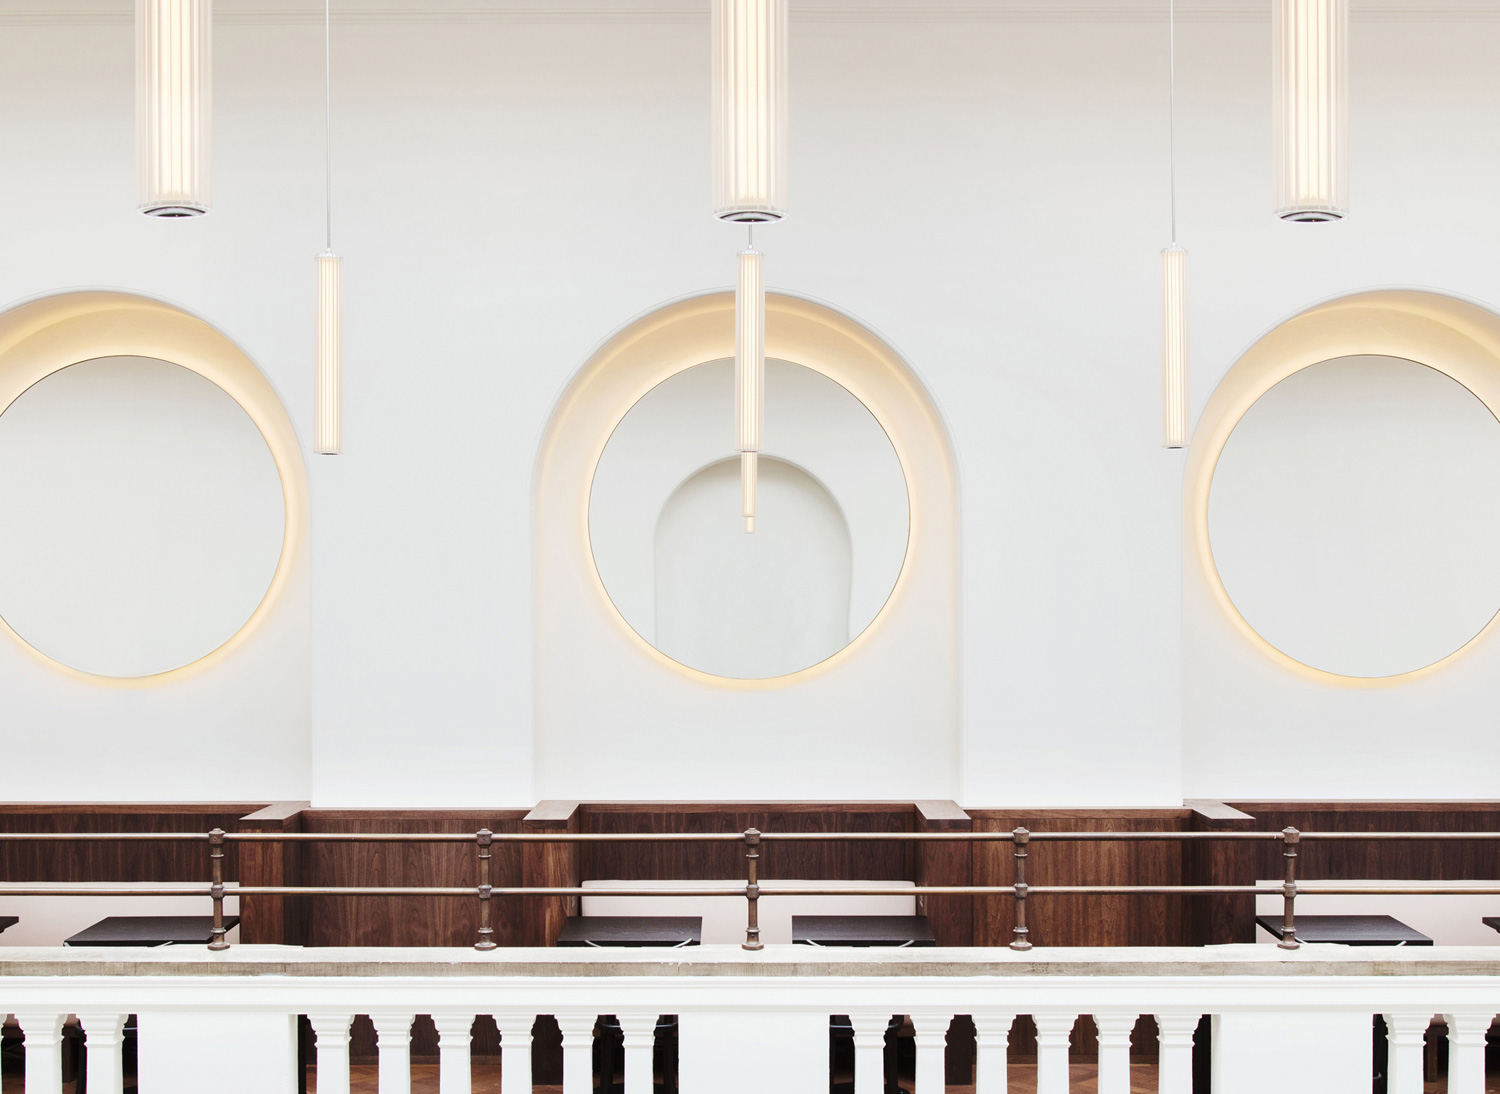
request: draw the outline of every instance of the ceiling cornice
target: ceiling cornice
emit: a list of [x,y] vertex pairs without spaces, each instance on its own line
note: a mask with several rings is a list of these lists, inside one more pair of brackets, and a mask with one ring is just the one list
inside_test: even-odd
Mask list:
[[[690,24],[707,22],[707,0],[656,0],[652,3],[623,0],[614,3],[522,0],[449,0],[445,3],[414,3],[410,0],[335,0],[333,20],[345,24],[431,25],[492,23],[549,24]],[[848,24],[869,23],[1144,23],[1165,21],[1164,3],[1157,0],[939,0],[929,3],[901,3],[878,0],[792,0],[792,15],[795,22]],[[65,0],[43,5],[34,0],[0,1],[0,23],[11,25],[130,25],[134,6],[127,0]],[[1500,6],[1490,0],[1452,0],[1439,4],[1412,3],[1408,0],[1355,0],[1350,16],[1358,22],[1500,22]],[[300,25],[322,23],[322,4],[312,0],[217,0],[214,20],[221,25]],[[1177,17],[1182,22],[1268,23],[1270,0],[1182,0]]]

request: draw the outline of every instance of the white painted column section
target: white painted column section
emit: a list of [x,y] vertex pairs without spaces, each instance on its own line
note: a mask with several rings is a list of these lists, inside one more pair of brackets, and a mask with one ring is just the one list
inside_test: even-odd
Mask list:
[[123,1063],[122,1059],[123,1027],[128,1015],[118,1013],[80,1012],[77,1016],[86,1038],[87,1059],[86,1066],[86,1085],[90,1094],[123,1094]]
[[66,1014],[16,1012],[16,1018],[24,1035],[25,1055],[25,1089],[28,1094],[61,1094],[62,1082],[61,1056],[62,1030]]
[[563,1076],[563,1094],[593,1094],[593,1030],[597,1021],[597,1015],[581,1014],[557,1014],[556,1018],[562,1034]]
[[370,1014],[377,1036],[378,1062],[378,1094],[411,1094],[410,1033],[415,1016],[411,1014]]
[[1494,1017],[1493,1013],[1473,1012],[1446,1014],[1449,1047],[1448,1094],[1485,1094],[1485,1075],[1484,1052],[1487,1032]]
[[1037,1094],[1067,1094],[1069,1087],[1069,1057],[1070,1035],[1078,1017],[1073,1014],[1034,1014],[1033,1019],[1037,1029],[1038,1063]]
[[191,1006],[181,1010],[139,1010],[138,1015],[138,1089],[149,1094],[202,1094],[209,1088],[216,1094],[294,1094],[297,1089],[297,1014],[291,1011],[219,1009],[205,1006]]
[[532,1032],[537,1015],[525,1013],[498,1013],[493,1015],[501,1038],[501,1072],[502,1094],[532,1094]]
[[622,1013],[617,1016],[621,1026],[623,1038],[624,1094],[652,1094],[654,1082],[653,1067],[653,1054],[658,1014]]
[[946,1037],[954,1016],[950,1013],[912,1013],[915,1050],[915,1094],[944,1094],[945,1084],[945,1059]]
[[1138,1018],[1136,1014],[1093,1014],[1098,1034],[1098,1094],[1130,1094],[1130,1053],[1131,1035]]
[[829,1094],[829,1012],[748,1010],[688,1010],[679,1012],[679,1073],[681,1094]]
[[1432,1015],[1424,1014],[1385,1014],[1384,1018],[1387,1028],[1388,1053],[1387,1072],[1387,1094],[1424,1094],[1423,1062],[1425,1034],[1431,1022]]
[[439,1036],[439,1094],[471,1094],[472,1084],[470,1048],[475,1014],[436,1013],[431,1016]]
[[1158,1028],[1159,1058],[1159,1094],[1192,1094],[1192,1059],[1193,1035],[1201,1018],[1201,1014],[1157,1014],[1155,1018]]
[[315,1035],[316,1047],[316,1083],[319,1094],[350,1094],[350,1060],[349,1056],[350,1030],[354,1015],[347,1013],[310,1013],[307,1017]]
[[1212,1089],[1215,1094],[1260,1094],[1286,1088],[1288,1076],[1296,1076],[1296,1090],[1324,1094],[1371,1094],[1373,1011],[1322,1011],[1285,1006],[1274,1010],[1231,1012],[1212,1016]]
[[890,1015],[882,1013],[864,1012],[849,1015],[854,1032],[854,1094],[883,1094],[884,1084],[884,1054],[885,1036],[890,1024]]
[[972,1017],[976,1028],[976,1061],[975,1094],[1008,1094],[1008,1050],[1009,1034],[1016,1016],[1012,1014],[974,1013]]

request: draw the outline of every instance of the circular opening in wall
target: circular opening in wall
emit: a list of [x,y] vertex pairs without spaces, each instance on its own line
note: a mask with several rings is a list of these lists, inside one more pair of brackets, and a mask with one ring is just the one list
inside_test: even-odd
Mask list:
[[265,439],[243,407],[220,387],[192,370],[152,357],[108,357],[59,368],[28,388],[0,414],[0,507],[7,531],[0,538],[0,618],[28,644],[61,664],[111,678],[148,676],[183,667],[220,647],[245,625],[266,595],[281,557],[285,532],[285,500],[278,469]]
[[661,382],[631,407],[612,432],[594,472],[589,501],[589,538],[596,570],[614,607],[640,637],[671,659],[702,672],[733,679],[772,679],[808,668],[838,653],[869,627],[889,599],[906,558],[911,516],[905,476],[889,437],[867,407],[842,386],[816,370],[783,360],[767,361],[764,447],[761,452],[756,531],[746,534],[741,514],[738,454],[733,450],[733,361],[721,360],[693,366]]
[[1500,535],[1500,424],[1474,393],[1437,368],[1395,357],[1364,355],[1327,360],[1295,372],[1262,395],[1235,425],[1213,470],[1207,513],[1213,564],[1235,609],[1268,644],[1307,666],[1347,677],[1375,678],[1402,675],[1441,661],[1472,641],[1500,609],[1500,570],[1493,561]]

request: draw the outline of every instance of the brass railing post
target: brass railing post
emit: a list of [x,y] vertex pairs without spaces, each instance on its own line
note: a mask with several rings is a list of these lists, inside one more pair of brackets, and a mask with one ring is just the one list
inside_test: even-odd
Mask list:
[[1284,949],[1298,949],[1301,943],[1296,939],[1294,903],[1297,891],[1296,878],[1296,862],[1298,855],[1297,847],[1300,840],[1300,833],[1296,828],[1288,827],[1282,831],[1284,864],[1283,900],[1284,902],[1283,925],[1278,946]]
[[493,929],[491,925],[491,907],[492,891],[490,867],[493,832],[486,828],[476,833],[476,841],[479,870],[479,883],[477,889],[479,903],[479,918],[478,937],[474,948],[483,952],[497,948],[497,944],[493,939]]
[[747,903],[747,917],[746,940],[741,947],[747,950],[763,950],[758,921],[758,901],[759,895],[758,872],[759,849],[761,834],[759,830],[751,828],[743,833],[747,874],[747,882],[745,892]]
[[1021,951],[1029,950],[1033,946],[1029,939],[1029,930],[1026,923],[1026,903],[1028,892],[1028,886],[1025,879],[1025,865],[1030,835],[1029,830],[1024,827],[1017,827],[1012,834],[1014,848],[1015,870],[1015,881],[1014,885],[1015,901],[1013,940],[1009,945],[1011,949]]
[[225,833],[222,829],[217,828],[210,830],[209,837],[211,872],[211,896],[213,904],[213,922],[208,949],[212,951],[228,950],[229,945],[225,939],[224,915],[223,911],[225,890],[223,878],[223,848]]

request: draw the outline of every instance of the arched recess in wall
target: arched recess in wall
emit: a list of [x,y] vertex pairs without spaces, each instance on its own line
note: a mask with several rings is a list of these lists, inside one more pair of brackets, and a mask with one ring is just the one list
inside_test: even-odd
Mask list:
[[246,620],[216,647],[180,666],[147,675],[102,675],[65,664],[40,651],[0,620],[0,631],[17,648],[56,671],[77,680],[117,688],[155,687],[200,674],[223,662],[253,638],[276,609],[292,583],[305,584],[308,552],[306,475],[295,431],[280,399],[264,375],[240,348],[206,321],[163,302],[120,292],[80,292],[55,295],[29,302],[0,315],[0,412],[13,405],[33,386],[79,363],[135,359],[178,366],[207,380],[240,407],[263,438],[279,479],[282,505],[279,553],[265,591]]
[[1481,644],[1500,624],[1500,618],[1486,608],[1477,634],[1471,627],[1431,663],[1417,662],[1410,670],[1366,675],[1328,671],[1293,657],[1259,633],[1238,607],[1214,554],[1211,507],[1215,473],[1237,427],[1277,385],[1314,367],[1366,360],[1422,367],[1457,383],[1490,413],[1478,412],[1493,428],[1500,417],[1500,316],[1479,305],[1444,294],[1414,290],[1380,290],[1353,294],[1314,306],[1272,329],[1247,350],[1224,377],[1206,406],[1197,427],[1185,479],[1184,512],[1185,557],[1191,560],[1188,572],[1242,647],[1299,678],[1324,685],[1356,688],[1390,686],[1431,674]]
[[[840,651],[807,669],[766,679],[729,679],[680,665],[637,634],[614,607],[592,560],[588,506],[596,467],[616,426],[639,400],[668,377],[733,355],[733,294],[717,292],[672,303],[629,324],[598,348],[561,395],[540,446],[534,493],[535,765],[539,795],[547,797],[691,797],[695,799],[774,795],[798,798],[950,796],[956,788],[958,723],[958,490],[951,444],[936,408],[914,372],[894,350],[866,327],[826,305],[779,293],[767,296],[767,356],[813,369],[842,386],[869,410],[889,438],[906,479],[910,521],[906,557],[894,589],[875,620]],[[732,421],[725,420],[726,445],[732,445]]]

